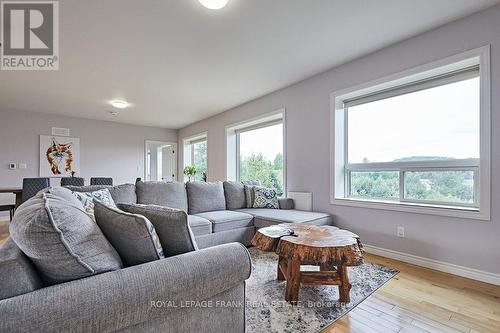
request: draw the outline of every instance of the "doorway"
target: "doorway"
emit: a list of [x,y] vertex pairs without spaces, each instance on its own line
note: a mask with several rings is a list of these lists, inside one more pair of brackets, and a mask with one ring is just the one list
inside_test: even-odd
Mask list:
[[176,181],[177,150],[177,143],[145,140],[145,181]]

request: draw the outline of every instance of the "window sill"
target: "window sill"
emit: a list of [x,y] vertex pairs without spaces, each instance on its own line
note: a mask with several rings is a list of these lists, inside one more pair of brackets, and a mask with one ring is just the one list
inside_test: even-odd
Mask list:
[[337,205],[355,207],[376,209],[406,212],[412,213],[433,215],[454,217],[468,219],[472,219],[490,221],[490,216],[489,212],[482,212],[476,208],[464,207],[442,206],[401,202],[376,201],[370,200],[366,200],[355,198],[334,198],[331,202],[332,205]]

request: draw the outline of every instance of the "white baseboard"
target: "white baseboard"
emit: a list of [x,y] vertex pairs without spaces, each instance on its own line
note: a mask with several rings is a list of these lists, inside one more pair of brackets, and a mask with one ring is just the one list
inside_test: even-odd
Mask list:
[[463,277],[488,283],[496,285],[500,285],[500,274],[493,273],[457,265],[440,261],[391,250],[369,245],[363,244],[365,251],[372,254],[397,260],[435,270],[452,274]]

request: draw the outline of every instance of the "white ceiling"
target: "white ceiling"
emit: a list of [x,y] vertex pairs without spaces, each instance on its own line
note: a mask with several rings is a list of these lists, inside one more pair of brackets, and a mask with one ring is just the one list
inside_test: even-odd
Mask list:
[[[60,71],[0,71],[0,109],[25,110],[169,128],[179,128],[221,112],[383,47],[498,3],[498,0],[271,0],[229,0],[229,5],[221,11],[211,11],[199,5],[197,0],[65,0],[60,2]],[[113,109],[106,102],[116,98],[128,100],[134,106],[113,117],[107,112]]]

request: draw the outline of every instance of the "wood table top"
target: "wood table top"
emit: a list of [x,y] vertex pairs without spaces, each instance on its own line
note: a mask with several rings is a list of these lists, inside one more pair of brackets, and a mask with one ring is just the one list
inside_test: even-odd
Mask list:
[[347,265],[358,265],[362,263],[362,256],[363,248],[358,236],[350,231],[340,229],[333,226],[322,226],[291,224],[282,224],[259,229],[252,240],[252,245],[263,251],[272,251],[282,257],[293,257],[305,263],[326,263],[324,262],[337,263],[342,262]]
[[0,193],[18,193],[22,192],[22,187],[0,187]]

